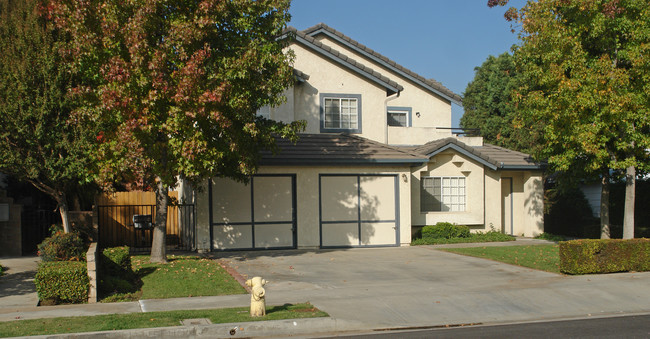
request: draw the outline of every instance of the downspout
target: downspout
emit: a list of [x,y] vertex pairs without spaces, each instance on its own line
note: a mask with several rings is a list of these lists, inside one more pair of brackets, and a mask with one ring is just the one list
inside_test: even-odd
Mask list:
[[384,117],[385,137],[385,144],[388,144],[388,126],[389,128],[387,121],[387,112],[388,102],[397,99],[400,95],[401,92],[398,90],[397,92],[386,97],[386,98],[384,102]]

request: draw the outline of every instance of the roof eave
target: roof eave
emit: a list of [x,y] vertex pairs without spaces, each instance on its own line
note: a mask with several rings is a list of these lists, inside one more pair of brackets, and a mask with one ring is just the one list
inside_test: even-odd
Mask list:
[[321,27],[309,33],[310,36],[316,35],[322,33],[342,44],[357,51],[359,53],[390,69],[404,77],[440,96],[462,107],[462,101],[459,100],[431,86],[425,82],[399,69],[366,51],[359,48],[353,44],[326,29]]
[[387,90],[387,95],[391,95],[402,91],[404,87],[398,86],[394,86],[371,74],[363,71],[357,67],[342,59],[317,46],[311,42],[297,34],[295,34],[295,41],[298,42],[316,52],[341,65],[355,73],[383,87]]

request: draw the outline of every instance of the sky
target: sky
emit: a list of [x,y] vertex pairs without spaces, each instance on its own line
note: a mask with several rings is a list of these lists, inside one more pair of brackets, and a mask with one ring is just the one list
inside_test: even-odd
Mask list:
[[[485,61],[489,55],[497,56],[510,50],[511,46],[518,42],[516,33],[511,33],[511,24],[502,17],[507,7],[487,8],[487,0],[403,0],[399,1],[377,0],[292,0],[290,12],[292,17],[289,25],[302,30],[322,22],[418,74],[426,78],[433,78],[457,94],[462,95],[468,84],[474,77],[474,69]],[[463,108],[454,104],[452,108],[452,127],[459,127],[459,120],[463,113]],[[510,5],[520,8],[525,0],[510,0]]]

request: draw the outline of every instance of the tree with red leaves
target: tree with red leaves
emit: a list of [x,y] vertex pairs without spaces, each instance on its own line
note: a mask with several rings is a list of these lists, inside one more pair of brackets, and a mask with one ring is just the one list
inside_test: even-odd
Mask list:
[[224,176],[245,182],[255,171],[261,150],[274,148],[274,135],[295,139],[297,133],[303,126],[301,122],[285,124],[256,117],[256,112],[261,106],[281,104],[283,91],[292,84],[291,54],[285,53],[283,41],[277,39],[289,18],[289,0],[265,0],[257,1],[235,0],[51,0],[48,7],[50,16],[59,28],[69,36],[70,43],[61,51],[70,64],[70,72],[81,77],[84,81],[72,91],[82,105],[75,113],[86,121],[95,121],[102,132],[96,137],[100,144],[95,160],[100,165],[95,178],[106,187],[116,182],[132,182],[155,189],[157,203],[151,262],[166,262],[165,244],[168,197],[168,190],[178,184],[180,178],[196,183],[213,176]]

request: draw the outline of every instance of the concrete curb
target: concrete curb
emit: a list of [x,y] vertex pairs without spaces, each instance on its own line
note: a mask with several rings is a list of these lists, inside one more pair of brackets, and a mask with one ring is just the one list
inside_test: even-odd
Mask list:
[[222,324],[182,326],[110,331],[59,334],[55,335],[32,336],[28,338],[49,338],[54,339],[73,338],[77,339],[106,338],[118,338],[122,339],[139,338],[236,338],[311,335],[322,333],[371,330],[371,328],[363,324],[332,318],[310,318],[308,319],[296,319]]

